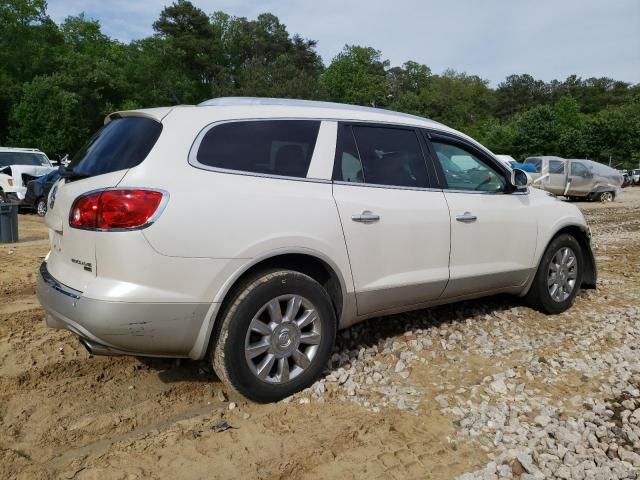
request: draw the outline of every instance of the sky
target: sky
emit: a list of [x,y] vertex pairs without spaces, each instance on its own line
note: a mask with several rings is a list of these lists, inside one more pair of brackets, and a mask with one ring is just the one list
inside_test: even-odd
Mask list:
[[[209,14],[220,10],[234,16],[242,16],[252,19],[264,12],[274,13],[287,27],[288,31],[319,42],[317,49],[326,65],[347,44],[375,47],[382,52],[382,57],[390,60],[392,66],[411,60],[428,65],[435,74],[449,68],[488,79],[495,87],[510,74],[528,73],[541,80],[564,79],[573,73],[584,78],[605,76],[633,83],[640,83],[640,0],[341,0],[191,0],[194,4]],[[145,37],[154,33],[151,26],[169,0],[48,0],[49,14],[59,23],[67,16],[84,12],[88,17],[99,20],[105,33],[124,42]]]

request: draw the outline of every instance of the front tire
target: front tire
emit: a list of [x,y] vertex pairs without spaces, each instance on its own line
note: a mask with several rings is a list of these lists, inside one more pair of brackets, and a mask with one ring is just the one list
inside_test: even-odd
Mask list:
[[321,285],[309,276],[290,270],[270,270],[251,277],[235,291],[220,319],[221,323],[216,335],[211,355],[214,369],[219,378],[248,399],[263,403],[277,401],[309,386],[320,376],[330,357],[336,334],[336,319],[329,295]]
[[614,195],[612,192],[606,191],[608,192],[603,192],[599,194],[599,201],[603,203],[609,203],[613,201],[614,199]]
[[530,306],[546,314],[558,314],[568,309],[572,304],[580,288],[583,276],[583,257],[580,245],[572,235],[562,234],[552,240],[541,260],[533,283],[525,299]]
[[45,197],[41,197],[37,200],[36,205],[36,212],[38,216],[43,217],[45,216],[47,209],[47,203]]

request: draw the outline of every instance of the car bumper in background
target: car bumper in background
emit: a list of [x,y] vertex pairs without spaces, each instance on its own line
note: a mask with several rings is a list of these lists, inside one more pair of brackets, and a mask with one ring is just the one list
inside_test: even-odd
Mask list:
[[96,354],[111,355],[127,354],[149,356],[186,357],[192,348],[211,304],[204,303],[149,303],[108,301],[85,298],[81,292],[65,286],[50,275],[45,261],[41,266],[38,277],[36,291],[39,300],[47,314],[46,321],[49,327],[69,330],[78,336],[89,351]]

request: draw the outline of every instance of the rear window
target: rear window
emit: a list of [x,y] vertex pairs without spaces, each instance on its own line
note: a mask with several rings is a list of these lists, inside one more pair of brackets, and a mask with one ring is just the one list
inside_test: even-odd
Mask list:
[[302,178],[306,177],[320,126],[320,121],[294,120],[268,120],[266,121],[249,121],[225,123],[215,126],[206,132],[199,145],[196,156],[197,162],[205,166],[247,172]]
[[154,120],[142,117],[122,117],[111,121],[100,129],[78,152],[67,166],[79,175],[93,176],[131,168],[140,164],[146,157],[158,139],[162,130],[162,125]]
[[0,152],[0,169],[12,165],[42,166],[50,167],[51,165],[46,157],[42,154],[30,152]]

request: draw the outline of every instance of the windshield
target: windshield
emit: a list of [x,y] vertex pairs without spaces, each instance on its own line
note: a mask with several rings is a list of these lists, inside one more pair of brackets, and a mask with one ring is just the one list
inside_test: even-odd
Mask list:
[[47,158],[44,154],[31,152],[0,152],[0,168],[2,168],[13,165],[43,166],[50,167],[51,165]]
[[140,164],[146,157],[156,142],[162,130],[162,125],[154,120],[142,117],[124,117],[112,120],[99,130],[77,153],[68,166],[74,173],[84,176],[93,176],[131,168]]

